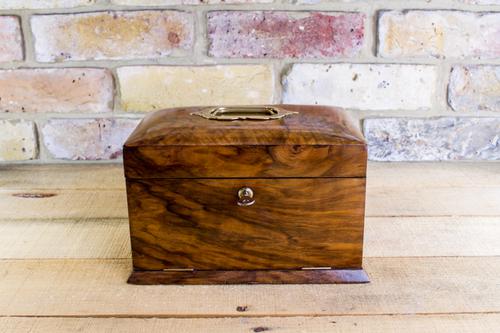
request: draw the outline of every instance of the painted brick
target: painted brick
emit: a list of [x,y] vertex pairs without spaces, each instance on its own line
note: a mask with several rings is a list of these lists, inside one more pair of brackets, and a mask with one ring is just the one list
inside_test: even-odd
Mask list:
[[241,4],[264,3],[271,3],[275,0],[111,0],[112,4],[120,5],[139,6],[148,6],[171,5],[199,5],[208,4]]
[[43,62],[73,60],[155,58],[160,57],[191,48],[193,41],[193,24],[191,14],[177,11],[123,11],[121,12],[101,12],[78,14],[52,15],[37,15],[32,18],[31,23],[35,39],[35,51],[37,60]]
[[457,0],[460,2],[468,4],[472,4],[487,5],[500,5],[500,0]]
[[364,119],[364,125],[365,135],[368,142],[369,159],[379,161],[430,161],[453,160],[500,160],[500,118],[459,118],[443,117],[441,118],[419,118],[415,119],[401,118],[382,118]]
[[354,56],[358,54],[362,46],[364,38],[364,14],[358,13],[285,12],[240,11],[216,11],[207,13],[209,45],[209,55],[215,57],[257,58],[261,57],[276,58],[316,58]]
[[[485,5],[496,4],[500,4],[500,0],[453,0],[454,2],[459,3],[472,4]],[[325,3],[332,2],[332,0],[295,0],[292,2],[299,4],[312,4]],[[355,2],[361,0],[337,0],[334,2],[341,3],[350,3]],[[420,2],[430,2],[433,0],[420,0]],[[404,0],[399,2],[404,3]],[[381,3],[381,0],[377,1]],[[388,1],[391,2],[396,2],[394,1]],[[135,0],[131,0],[129,1],[133,1]]]
[[452,69],[448,91],[448,98],[450,106],[456,111],[493,111],[500,112],[500,66],[472,66],[457,66]]
[[225,66],[146,66],[121,67],[117,70],[121,93],[121,108],[126,111],[148,111],[171,107],[202,105],[228,105],[267,104],[273,102],[274,81],[272,67],[267,65],[229,65]]
[[114,159],[121,157],[123,144],[127,138],[136,126],[139,120],[135,119],[113,119],[100,118],[96,119],[52,119],[47,121],[42,127],[43,139],[44,143],[52,157],[57,159],[80,160],[91,160]]
[[14,16],[0,16],[0,62],[15,61],[23,59],[23,51],[22,38],[19,19]]
[[454,11],[427,11],[416,10],[407,12],[395,11],[383,12],[379,19],[379,40],[378,55],[390,58],[397,57],[475,58],[495,58],[500,56],[500,13],[478,13]]
[[284,87],[283,98],[283,103],[331,105],[347,108],[370,110],[381,110],[398,109],[405,110],[428,109],[432,106],[433,98],[436,87],[436,72],[434,66],[421,65],[367,64],[295,64],[283,80]]
[[0,112],[112,112],[113,90],[113,80],[110,72],[105,69],[79,68],[60,68],[58,69],[34,69],[0,70]]
[[30,121],[8,120],[0,120],[0,161],[5,161],[28,160],[33,159],[37,157],[37,144],[34,123]]
[[95,0],[0,0],[0,9],[31,9],[54,8],[68,8],[82,6],[87,6],[95,4]]

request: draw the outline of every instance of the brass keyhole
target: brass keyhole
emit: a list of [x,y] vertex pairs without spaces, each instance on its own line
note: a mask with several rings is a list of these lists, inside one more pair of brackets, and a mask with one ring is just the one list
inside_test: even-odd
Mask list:
[[244,187],[238,190],[238,199],[237,204],[240,206],[250,206],[254,204],[255,200],[253,199],[254,195],[254,193],[252,189],[248,187]]

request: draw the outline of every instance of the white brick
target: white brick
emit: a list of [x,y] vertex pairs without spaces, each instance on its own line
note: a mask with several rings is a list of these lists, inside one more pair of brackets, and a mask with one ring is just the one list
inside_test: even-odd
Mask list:
[[20,23],[18,18],[14,16],[0,16],[0,62],[17,61],[23,59],[23,54],[22,37],[21,32]]
[[121,108],[126,111],[148,111],[172,107],[204,105],[225,105],[268,104],[273,102],[274,80],[272,67],[267,65],[223,65],[219,66],[144,66],[122,67],[117,70],[121,93]]
[[448,93],[448,98],[450,106],[456,111],[474,112],[475,111],[493,111],[500,112],[500,66],[477,66],[472,65],[468,66],[457,66],[453,68],[450,78]]
[[500,0],[458,0],[456,1],[468,4],[488,5],[500,5]]
[[95,4],[95,0],[0,0],[0,9],[32,9],[55,8],[68,8],[82,6],[89,6]]
[[46,122],[42,127],[43,139],[44,143],[52,157],[58,159],[81,160],[90,160],[113,159],[121,157],[122,153],[122,145],[136,126],[139,120],[133,119],[111,119],[100,118],[96,119],[52,119]]
[[112,4],[120,5],[137,6],[148,6],[171,5],[187,5],[220,4],[241,4],[264,3],[271,3],[275,0],[111,0]]
[[495,58],[500,57],[500,13],[480,13],[453,11],[444,11],[438,10],[434,11],[412,10],[407,12],[395,11],[383,12],[379,19],[379,33],[378,54],[383,57],[391,58],[398,57],[474,58]]
[[34,123],[30,121],[8,120],[0,120],[0,161],[5,161],[28,160],[33,159],[37,157],[37,142]]
[[440,118],[376,118],[364,120],[364,128],[365,136],[368,142],[368,151],[369,159],[379,161],[420,161],[465,160],[500,160],[500,118],[479,118],[465,117],[459,118],[444,117]]
[[395,109],[408,110],[427,109],[431,108],[436,88],[436,72],[434,66],[418,65],[353,64],[295,64],[284,80],[283,103],[331,105],[347,108],[369,110],[391,110]]

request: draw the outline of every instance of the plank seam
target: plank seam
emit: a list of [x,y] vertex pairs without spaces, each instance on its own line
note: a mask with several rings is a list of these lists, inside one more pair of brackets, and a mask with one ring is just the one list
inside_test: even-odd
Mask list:
[[[95,220],[106,221],[106,222],[111,221],[123,222],[128,221],[128,216],[118,217],[105,217],[97,216],[95,217],[89,217],[73,218],[69,217],[51,218],[28,218],[30,217],[22,218],[24,217],[19,218],[15,217],[11,218],[0,218],[0,222],[12,222],[16,221],[37,222],[59,221],[76,222],[90,222]],[[366,215],[365,218],[500,218],[500,215],[493,215]]]
[[394,316],[442,316],[451,315],[455,316],[464,315],[469,315],[500,314],[500,311],[486,311],[482,312],[435,312],[413,313],[355,313],[327,314],[323,313],[319,314],[296,314],[284,315],[280,314],[276,315],[272,314],[251,314],[245,315],[237,314],[233,315],[229,314],[221,315],[208,315],[190,314],[159,314],[143,315],[139,314],[135,315],[111,314],[99,315],[0,315],[0,319],[3,318],[100,318],[139,319],[213,319],[236,318],[263,318],[267,317],[274,318],[318,317],[345,317]]

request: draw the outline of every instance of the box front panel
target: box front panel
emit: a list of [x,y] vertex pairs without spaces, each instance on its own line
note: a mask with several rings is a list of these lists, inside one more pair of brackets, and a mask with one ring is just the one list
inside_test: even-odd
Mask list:
[[362,260],[365,184],[365,178],[303,178],[299,179],[169,179],[127,180],[128,199],[134,269],[141,270],[183,269],[214,270],[295,269],[314,267],[360,268]]

